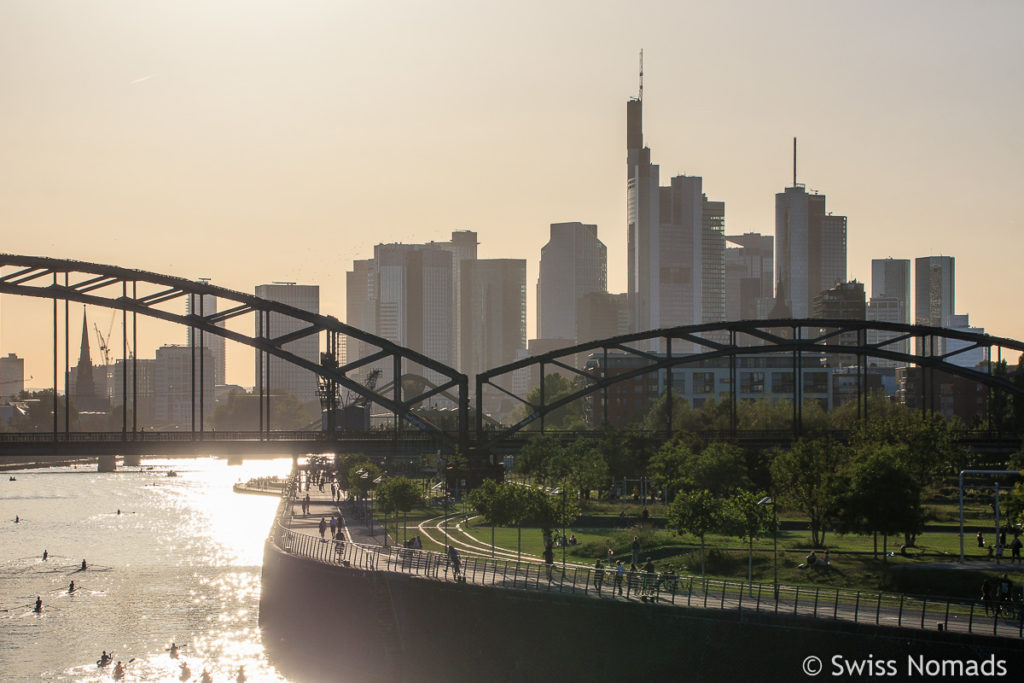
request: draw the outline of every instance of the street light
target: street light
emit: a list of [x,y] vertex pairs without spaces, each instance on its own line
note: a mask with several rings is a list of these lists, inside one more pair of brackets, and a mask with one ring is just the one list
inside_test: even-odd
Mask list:
[[776,504],[774,500],[771,496],[766,496],[756,503],[760,507],[771,504],[773,513],[773,573],[774,577],[773,584],[775,601],[778,602],[779,596],[778,570],[777,559],[777,533],[778,529],[776,509]]

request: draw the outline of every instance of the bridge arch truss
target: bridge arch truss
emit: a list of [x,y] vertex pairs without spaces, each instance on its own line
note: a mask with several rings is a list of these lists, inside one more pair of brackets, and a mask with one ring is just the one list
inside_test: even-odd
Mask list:
[[[468,378],[458,371],[417,352],[324,315],[199,281],[145,271],[79,261],[0,253],[0,293],[53,300],[54,433],[57,429],[58,340],[57,335],[58,301],[65,301],[65,373],[69,371],[67,355],[67,308],[69,301],[122,311],[122,363],[131,363],[127,353],[129,334],[132,348],[137,348],[136,321],[139,315],[174,323],[191,329],[193,379],[204,360],[202,352],[196,360],[196,342],[201,350],[206,333],[254,348],[257,353],[260,433],[270,430],[270,389],[262,381],[271,356],[311,372],[320,378],[321,390],[334,396],[341,387],[395,415],[396,427],[407,423],[423,433],[436,436],[440,445],[463,447],[468,435]],[[408,367],[414,367],[436,379],[413,396],[402,392],[407,383],[392,382],[388,393],[363,385],[355,375],[366,372],[371,366],[386,368],[392,377],[402,377]],[[457,396],[458,435],[447,432],[414,412],[417,406],[437,395]],[[326,333],[328,354],[318,364],[289,351],[287,343]],[[344,337],[357,340],[366,353],[357,359],[337,362],[340,340]],[[202,418],[205,389],[193,382],[193,432],[196,427],[195,398],[198,390],[200,433],[203,429]],[[251,317],[251,335],[226,327],[225,322]],[[203,307],[206,296],[227,304],[223,310],[205,313]],[[137,425],[127,423],[128,409],[123,411],[122,432],[136,432]],[[128,372],[122,372],[122,397],[135,396],[127,384]],[[180,312],[182,301],[193,303],[185,313]],[[133,381],[139,376],[132,370]]]
[[[737,358],[761,354],[791,354],[793,361],[793,428],[798,434],[802,420],[802,373],[804,356],[833,357],[840,355],[856,358],[859,416],[867,416],[867,393],[868,358],[875,358],[921,368],[922,409],[934,408],[935,373],[944,373],[969,379],[1016,398],[1024,398],[1024,388],[993,372],[993,365],[1002,360],[1004,352],[1024,353],[1024,342],[965,331],[928,326],[861,320],[785,319],[714,323],[653,330],[584,343],[516,361],[478,374],[475,386],[477,431],[481,442],[495,446],[538,420],[543,432],[545,417],[559,408],[603,391],[605,412],[601,423],[607,425],[608,388],[653,373],[667,372],[666,387],[672,387],[672,368],[723,358],[728,359],[732,424],[735,431],[738,395]],[[540,384],[539,399],[532,402],[508,388],[514,373],[532,372],[535,368],[542,379],[550,369],[573,377],[575,390],[554,400],[546,400],[543,380]],[[489,390],[501,392],[527,408],[525,417],[509,427],[485,433],[481,419],[484,393]],[[600,368],[609,368],[609,354],[627,354],[641,362],[619,373],[592,372],[578,366],[581,358],[594,358]],[[958,356],[982,350],[985,357],[984,368],[966,367],[954,363]],[[913,342],[917,351],[908,350]]]

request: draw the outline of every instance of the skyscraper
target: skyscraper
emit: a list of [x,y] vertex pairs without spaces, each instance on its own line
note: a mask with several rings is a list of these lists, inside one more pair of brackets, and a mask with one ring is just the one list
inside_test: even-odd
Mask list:
[[909,324],[911,319],[910,302],[910,259],[899,259],[887,258],[885,259],[872,259],[871,264],[872,273],[871,298],[890,297],[897,299],[899,309],[897,321]]
[[[773,236],[754,233],[745,233],[741,235],[726,236],[727,246],[725,251],[726,267],[726,320],[750,320],[766,318],[774,303],[773,291],[774,281],[774,240]],[[729,242],[737,247],[728,246]]]
[[[910,291],[910,259],[887,259],[873,259],[871,263],[872,271],[871,296],[868,304],[867,320],[909,324],[911,320]],[[909,353],[909,340],[905,339],[886,344],[888,340],[897,338],[900,334],[871,329],[867,334],[867,343],[872,344],[880,344],[883,350],[904,353]],[[871,363],[880,367],[893,367],[905,364],[888,359],[872,358]]]
[[670,186],[659,188],[659,247],[657,293],[659,314],[658,327],[670,327],[725,320],[725,263],[724,202],[709,201],[702,191],[702,178],[698,176],[676,176],[671,179]]
[[537,328],[538,338],[575,340],[580,301],[591,292],[607,292],[607,248],[597,237],[597,226],[575,222],[550,224],[550,240],[542,247],[537,288]]
[[[315,373],[271,356],[267,356],[262,379],[259,374],[259,359],[256,360],[258,386],[262,380],[265,389],[269,388],[272,395],[284,392],[291,393],[301,403],[317,400],[318,378]],[[256,297],[278,302],[313,313],[319,313],[319,287],[315,285],[300,285],[293,283],[275,283],[256,286]],[[312,334],[284,344],[284,349],[314,364],[319,364],[319,335]],[[303,329],[307,324],[272,312],[269,317],[269,330],[261,330],[264,336],[277,337]],[[257,334],[261,333],[257,317]]]
[[[201,334],[202,340],[202,345],[210,350],[214,365],[214,380],[217,385],[224,385],[226,381],[226,370],[225,337],[210,333]],[[217,297],[210,295],[202,295],[200,302],[200,295],[191,294],[186,301],[186,310],[187,314],[197,313],[206,316],[217,312]],[[193,332],[190,328],[186,333],[186,344],[191,343],[190,337]],[[200,342],[200,334],[196,329],[194,342],[197,346]],[[222,328],[225,322],[221,321],[215,325]],[[214,389],[211,385],[210,390]]]
[[[915,324],[941,327],[951,327],[955,309],[955,261],[953,257],[941,256],[919,257],[915,261]],[[940,337],[931,342],[919,339],[916,342],[918,355],[932,353],[939,355],[946,353],[945,339]]]
[[945,327],[950,326],[950,321],[955,312],[955,257],[942,256],[918,257],[915,261],[915,320],[917,324]]
[[460,272],[461,334],[463,338],[460,347],[462,354],[457,367],[472,378],[478,373],[514,361],[518,352],[526,348],[526,261],[522,259],[482,259],[465,261]]
[[815,296],[841,282],[846,282],[847,230],[847,217],[835,216],[826,210],[826,195],[808,194],[803,184],[796,182],[795,145],[794,139],[794,183],[782,193],[776,193],[776,258],[777,278],[785,297],[783,304],[796,319],[809,317]]
[[643,145],[642,118],[642,90],[641,97],[629,100],[627,106],[627,290],[630,299],[631,327],[635,332],[658,328],[661,320],[658,298],[660,230],[659,213],[659,167],[651,163],[651,150]]
[[638,331],[724,320],[726,316],[725,277],[725,207],[723,202],[709,201],[702,191],[702,178],[698,176],[675,176],[667,187],[659,187],[659,167],[651,163],[651,150],[643,145],[642,122],[642,97],[627,102],[627,292],[629,296],[632,331]]

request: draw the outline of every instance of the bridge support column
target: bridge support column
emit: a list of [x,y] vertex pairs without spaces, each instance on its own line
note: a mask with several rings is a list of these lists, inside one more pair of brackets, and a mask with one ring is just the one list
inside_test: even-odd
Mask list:
[[98,470],[96,471],[103,473],[116,471],[116,455],[101,455],[98,459]]
[[123,456],[123,466],[140,466],[141,462],[141,455],[137,454],[128,454]]

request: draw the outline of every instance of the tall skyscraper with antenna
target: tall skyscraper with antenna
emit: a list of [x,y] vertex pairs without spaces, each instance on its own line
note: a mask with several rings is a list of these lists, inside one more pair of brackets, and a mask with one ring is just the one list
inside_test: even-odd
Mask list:
[[796,141],[794,137],[793,154],[793,185],[776,194],[776,281],[781,285],[784,299],[779,301],[794,318],[808,318],[812,311],[812,302],[818,294],[846,280],[847,230],[847,217],[833,215],[826,210],[826,195],[807,192],[804,184],[797,182]]
[[637,332],[660,327],[660,317],[658,292],[660,231],[659,227],[659,167],[651,162],[651,149],[643,145],[643,55],[641,51],[640,60],[640,84],[638,96],[627,103],[627,291],[629,299],[631,328]]

